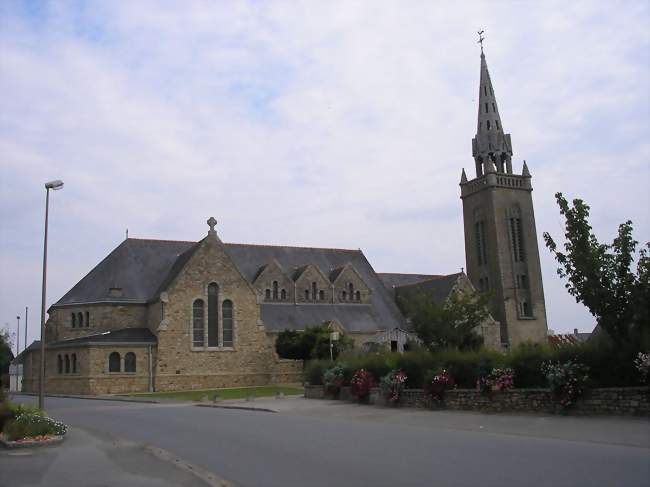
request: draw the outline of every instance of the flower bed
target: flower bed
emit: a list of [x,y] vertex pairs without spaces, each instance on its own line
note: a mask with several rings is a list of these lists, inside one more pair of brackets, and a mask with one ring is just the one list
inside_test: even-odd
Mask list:
[[7,447],[11,448],[49,444],[60,442],[67,431],[66,425],[46,416],[44,411],[33,407],[16,404],[6,400],[0,406],[0,424],[2,431],[0,435],[0,443]]

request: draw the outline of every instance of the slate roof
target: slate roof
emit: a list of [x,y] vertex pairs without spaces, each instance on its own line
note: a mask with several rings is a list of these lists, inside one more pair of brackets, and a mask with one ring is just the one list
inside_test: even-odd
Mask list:
[[393,287],[398,287],[415,283],[440,277],[445,277],[438,275],[416,274],[394,273],[377,273],[386,288],[392,291]]
[[124,328],[119,330],[81,337],[53,342],[47,344],[47,348],[57,348],[74,347],[96,345],[157,345],[157,337],[147,328]]
[[[58,301],[53,306],[60,306],[98,302],[145,303],[158,299],[159,294],[168,286],[198,247],[200,242],[131,239],[125,240]],[[349,319],[349,322],[340,320],[342,326],[371,331],[370,323],[374,323],[375,329],[406,328],[406,323],[393,298],[360,250],[237,244],[225,243],[225,250],[248,282],[253,283],[261,268],[275,259],[288,275],[299,275],[306,265],[314,265],[326,276],[349,263],[354,267],[371,290],[372,310],[363,312],[340,311],[336,308],[361,307],[365,305],[324,305],[329,311],[327,319],[338,317]],[[318,305],[302,305],[289,307],[296,310],[292,316],[287,316],[288,311],[265,311],[270,330],[279,325],[279,317],[283,315],[285,322],[300,327],[305,323],[314,324],[322,322],[326,312],[317,309]],[[122,297],[113,297],[108,294],[111,287],[123,288]],[[264,309],[268,306],[287,306],[283,305],[263,305]]]
[[412,284],[408,284],[401,286],[395,288],[396,297],[410,295],[421,292],[425,292],[431,295],[434,301],[438,304],[443,303],[448,297],[458,280],[463,274],[461,273],[457,273],[444,276],[436,276],[427,280],[418,281]]
[[[349,333],[371,333],[386,328],[386,323],[375,311],[373,305],[353,304],[336,304],[332,305],[320,304],[299,305],[261,304],[261,317],[268,331],[279,332],[286,329],[303,330],[307,327],[316,325],[335,320],[342,324]],[[387,328],[394,328],[393,325]]]
[[16,364],[20,364],[24,363],[23,360],[27,352],[40,349],[40,340],[35,340],[26,348],[19,353],[11,362],[11,363]]

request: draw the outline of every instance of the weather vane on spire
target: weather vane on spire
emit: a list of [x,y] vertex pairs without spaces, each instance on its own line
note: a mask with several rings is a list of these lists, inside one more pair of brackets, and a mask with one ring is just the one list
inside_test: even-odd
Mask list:
[[483,43],[484,39],[483,34],[484,34],[484,30],[480,30],[479,32],[478,30],[479,40],[476,42],[479,43],[481,46],[481,53],[483,53]]

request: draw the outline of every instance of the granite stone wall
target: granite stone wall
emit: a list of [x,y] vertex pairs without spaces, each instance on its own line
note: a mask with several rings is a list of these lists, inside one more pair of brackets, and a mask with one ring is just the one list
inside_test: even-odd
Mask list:
[[[442,402],[433,401],[426,397],[422,389],[408,389],[403,392],[398,405],[402,407],[456,410],[467,410],[489,412],[503,412],[566,413],[574,415],[627,415],[650,416],[650,389],[646,387],[625,387],[623,388],[597,388],[589,390],[567,411],[563,411],[553,399],[548,389],[516,389],[494,393],[490,395],[481,395],[472,389],[459,389],[447,391]],[[323,386],[309,386],[305,387],[305,398],[321,399],[325,397]],[[386,405],[386,400],[382,397],[378,388],[374,388],[371,392],[369,404]],[[343,400],[354,400],[348,389],[343,387],[338,397]]]

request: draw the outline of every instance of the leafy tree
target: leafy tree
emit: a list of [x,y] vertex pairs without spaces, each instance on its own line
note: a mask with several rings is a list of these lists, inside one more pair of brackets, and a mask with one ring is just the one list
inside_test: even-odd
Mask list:
[[[333,330],[327,325],[317,325],[319,326],[308,327],[303,331],[285,330],[279,334],[276,340],[276,351],[281,358],[298,360],[317,359],[330,359],[329,339],[330,334]],[[336,358],[341,352],[352,348],[353,343],[351,339],[341,335],[338,341],[333,342],[333,357]]]
[[0,375],[7,374],[9,369],[9,363],[13,360],[14,356],[11,348],[12,346],[10,335],[7,331],[3,330],[0,333]]
[[574,199],[571,207],[561,192],[555,194],[556,200],[566,221],[564,251],[558,250],[557,245],[549,233],[545,232],[544,237],[546,245],[553,254],[559,265],[557,272],[560,277],[568,279],[565,286],[570,294],[575,297],[576,301],[585,305],[596,319],[598,324],[615,343],[622,344],[647,343],[650,329],[650,241],[640,250],[635,273],[632,269],[635,253],[638,243],[632,236],[632,221],[627,221],[618,226],[618,234],[611,244],[603,244],[599,243],[588,222],[590,208],[582,199]]
[[474,350],[480,348],[484,339],[476,332],[476,328],[482,324],[488,317],[488,296],[483,294],[455,291],[441,304],[436,303],[430,294],[423,292],[402,296],[398,299],[398,303],[405,314],[411,321],[414,330],[426,348],[433,352],[438,350],[445,349]]

